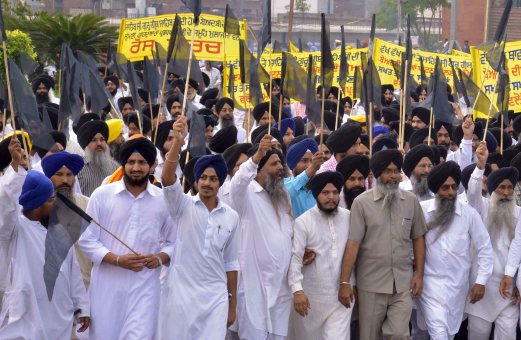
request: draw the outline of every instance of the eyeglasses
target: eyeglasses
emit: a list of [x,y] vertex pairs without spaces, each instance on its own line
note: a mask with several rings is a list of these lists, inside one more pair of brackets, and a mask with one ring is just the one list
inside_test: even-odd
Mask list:
[[386,168],[383,172],[384,175],[399,175],[401,174],[401,170],[399,169],[390,169]]
[[454,184],[448,185],[450,184],[445,184],[440,187],[440,189],[443,191],[449,191],[447,190],[451,189],[455,191],[458,189],[458,185]]

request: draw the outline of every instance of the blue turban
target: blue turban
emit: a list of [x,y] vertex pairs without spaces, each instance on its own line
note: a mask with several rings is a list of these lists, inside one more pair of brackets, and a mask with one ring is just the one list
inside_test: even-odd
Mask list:
[[38,208],[44,204],[54,193],[53,185],[50,179],[40,172],[33,170],[28,170],[27,175],[22,187],[22,191],[19,200],[19,204],[23,207],[23,211],[30,211]]
[[281,133],[283,137],[286,133],[288,128],[292,128],[291,129],[294,133],[296,129],[296,126],[295,121],[291,118],[281,119],[281,126],[280,130],[278,127],[278,123],[273,124],[273,127],[278,129]]
[[202,174],[206,169],[210,167],[214,169],[218,177],[220,185],[221,187],[224,182],[228,173],[228,171],[225,160],[221,154],[217,154],[215,155],[205,155],[198,159],[194,167],[194,178],[196,182],[198,182]]
[[46,156],[42,159],[41,164],[44,173],[49,179],[60,169],[64,166],[70,170],[75,176],[80,172],[84,165],[84,161],[81,156],[63,151],[64,152],[60,152]]
[[314,155],[318,150],[318,146],[317,142],[313,139],[309,138],[306,138],[301,141],[293,145],[288,149],[286,157],[287,163],[290,169],[293,170],[302,157],[303,157],[307,150],[310,150]]

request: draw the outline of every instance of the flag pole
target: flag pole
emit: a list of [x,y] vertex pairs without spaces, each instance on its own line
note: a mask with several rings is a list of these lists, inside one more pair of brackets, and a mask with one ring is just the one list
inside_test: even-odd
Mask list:
[[[485,126],[483,137],[483,141],[486,141],[486,137],[488,129],[490,118],[490,111],[492,110],[493,102],[491,99],[490,102],[489,108],[487,114],[487,120]],[[495,86],[494,88],[497,89],[499,83],[500,77],[499,72],[498,72],[496,81]],[[502,112],[501,115],[502,117]],[[478,93],[479,95],[479,92]]]
[[247,114],[246,120],[247,124],[246,129],[246,142],[249,142],[250,134],[250,119],[251,114],[249,108],[247,108],[246,95],[245,87],[245,83],[242,83],[242,87],[243,97],[242,95],[243,100],[244,110],[245,110],[245,114]]
[[[473,104],[472,109],[472,113],[474,116],[474,111],[478,101],[480,95],[482,91],[481,90],[484,84],[486,77],[486,76],[489,71],[490,67],[490,63],[488,61],[487,64],[480,87]],[[497,47],[498,43],[499,42],[495,41],[494,47],[490,50],[489,51],[493,50]],[[504,51],[503,52],[504,54]]]
[[2,139],[1,137],[0,141],[4,139],[6,132],[5,134],[6,130],[6,109],[4,106],[3,114],[2,125],[3,123],[2,128]]
[[322,85],[321,111],[321,126],[320,137],[320,141],[319,145],[321,146],[323,143],[323,139],[324,133],[323,135],[324,125],[324,118],[325,100],[325,84]]
[[[272,106],[272,88],[273,84],[272,73],[272,64],[271,60],[272,56],[272,48],[270,43],[269,62],[269,83],[270,81],[269,88],[269,108],[268,127],[268,135],[270,135],[271,131],[271,126]],[[262,56],[259,56],[259,62],[261,57]]]
[[373,154],[372,149],[373,151],[373,116],[374,118],[373,109],[373,104],[371,101],[369,104],[369,157],[371,158]]
[[503,142],[504,124],[504,116],[502,111],[501,114],[501,122],[500,139],[501,139],[500,144],[500,154],[503,155]]
[[[167,76],[168,66],[169,63],[165,62],[165,71],[163,77],[162,87],[161,90],[161,97],[159,103],[159,109],[158,114],[161,112],[162,106],[164,99],[164,89],[166,85]],[[158,126],[159,126],[159,118],[156,123],[154,134],[153,142],[156,143]],[[170,111],[170,108],[167,108],[167,111]]]
[[338,94],[337,103],[336,113],[335,120],[335,131],[338,127],[339,113],[340,104],[342,96],[342,90],[339,85],[339,90]]
[[428,146],[432,145],[431,144],[431,134],[433,122],[433,108],[431,105],[430,112],[430,116],[428,129]]
[[405,146],[405,142],[404,138],[405,132],[406,106],[407,107],[408,93],[407,89],[408,81],[408,76],[407,72],[408,68],[408,61],[406,58],[405,63],[405,67],[404,69],[406,74],[404,76],[403,74],[404,80],[404,87],[402,90],[402,101],[403,99],[402,111],[400,119],[400,129],[401,133],[400,140],[400,148],[404,148]]
[[[151,123],[153,123],[153,116],[152,103],[150,91],[148,93],[149,104],[150,116]],[[159,118],[160,112],[158,111],[157,121],[159,122],[160,119]]]

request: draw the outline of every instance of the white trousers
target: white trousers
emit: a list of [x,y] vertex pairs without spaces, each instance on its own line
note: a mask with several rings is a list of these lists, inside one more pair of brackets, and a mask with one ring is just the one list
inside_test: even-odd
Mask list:
[[[519,306],[511,305],[503,310],[494,322],[495,326],[494,331],[494,340],[516,340],[516,329],[519,318]],[[487,321],[479,317],[471,315],[468,315],[468,339],[477,340],[488,340],[492,329],[492,322]]]

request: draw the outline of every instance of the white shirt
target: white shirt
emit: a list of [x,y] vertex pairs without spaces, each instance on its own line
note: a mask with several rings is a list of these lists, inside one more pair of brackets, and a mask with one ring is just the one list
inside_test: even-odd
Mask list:
[[476,162],[475,154],[473,156],[472,145],[472,140],[462,139],[459,147],[457,151],[453,152],[448,152],[447,156],[446,161],[454,161],[459,164],[460,168],[463,169],[469,165]]
[[[103,262],[103,258],[110,252],[118,256],[131,253],[125,246],[94,224],[90,224],[79,240],[80,248],[93,263],[92,277],[89,289],[91,301],[92,319],[90,334],[91,339],[147,339],[153,337],[157,325],[160,290],[159,279],[160,269],[150,269],[146,268],[138,273]],[[93,193],[89,201],[87,212],[94,219],[117,236],[139,254],[156,254],[162,251],[173,258],[175,232],[160,188],[148,183],[145,191],[135,197],[126,189],[125,182],[121,180],[98,188]]]
[[279,220],[276,215],[269,195],[255,179],[257,172],[257,165],[250,159],[242,164],[230,183],[230,195],[233,205],[240,217],[240,228],[241,238],[239,252],[239,261],[241,269],[239,273],[239,298],[244,293],[244,302],[239,299],[238,304],[243,303],[247,315],[238,314],[239,332],[241,325],[241,318],[248,318],[250,323],[258,330],[281,336],[286,336],[288,328],[288,322],[293,298],[288,283],[287,275],[290,263],[292,242],[292,232],[291,207],[284,208],[278,207]]
[[[473,283],[485,285],[492,273],[493,267],[493,258],[491,242],[487,231],[478,213],[468,205],[456,200],[456,206],[453,220],[443,234],[438,238],[439,227],[430,230],[425,234],[426,246],[426,254],[423,292],[418,300],[419,322],[420,328],[425,329],[425,323],[431,334],[447,331],[449,335],[457,334],[462,321],[465,304],[469,293],[469,277],[471,266],[471,242],[477,253],[477,277]],[[435,198],[421,203],[426,222],[430,222],[436,209]]]
[[162,334],[174,339],[224,339],[226,335],[226,324],[228,313],[228,296],[226,272],[238,271],[239,267],[238,256],[238,239],[235,235],[239,220],[238,214],[227,205],[219,201],[217,206],[210,213],[198,195],[191,197],[184,194],[178,181],[173,185],[163,188],[165,200],[172,218],[178,221],[177,239],[173,264],[170,269],[169,276],[172,284],[169,289],[162,329]]
[[220,88],[222,80],[221,75],[218,69],[214,67],[211,68],[211,70],[207,70],[206,67],[202,67],[200,71],[204,73],[209,77],[210,81],[210,82],[207,88]]
[[[243,128],[237,125],[234,126],[237,128],[237,143],[245,143],[246,141],[246,130]],[[220,122],[219,124],[215,126],[213,131],[214,135],[216,133],[222,128]]]
[[52,300],[49,301],[43,277],[43,269],[45,261],[45,242],[48,230],[38,222],[30,220],[21,214],[18,199],[27,173],[21,166],[16,173],[10,165],[0,182],[0,198],[2,202],[0,206],[0,255],[6,262],[7,268],[0,265],[0,277],[5,279],[5,294],[0,315],[0,339],[12,339],[16,338],[52,340],[70,339],[75,311],[81,309],[80,316],[89,316],[90,312],[86,289],[72,248],[63,262],[55,284]]

